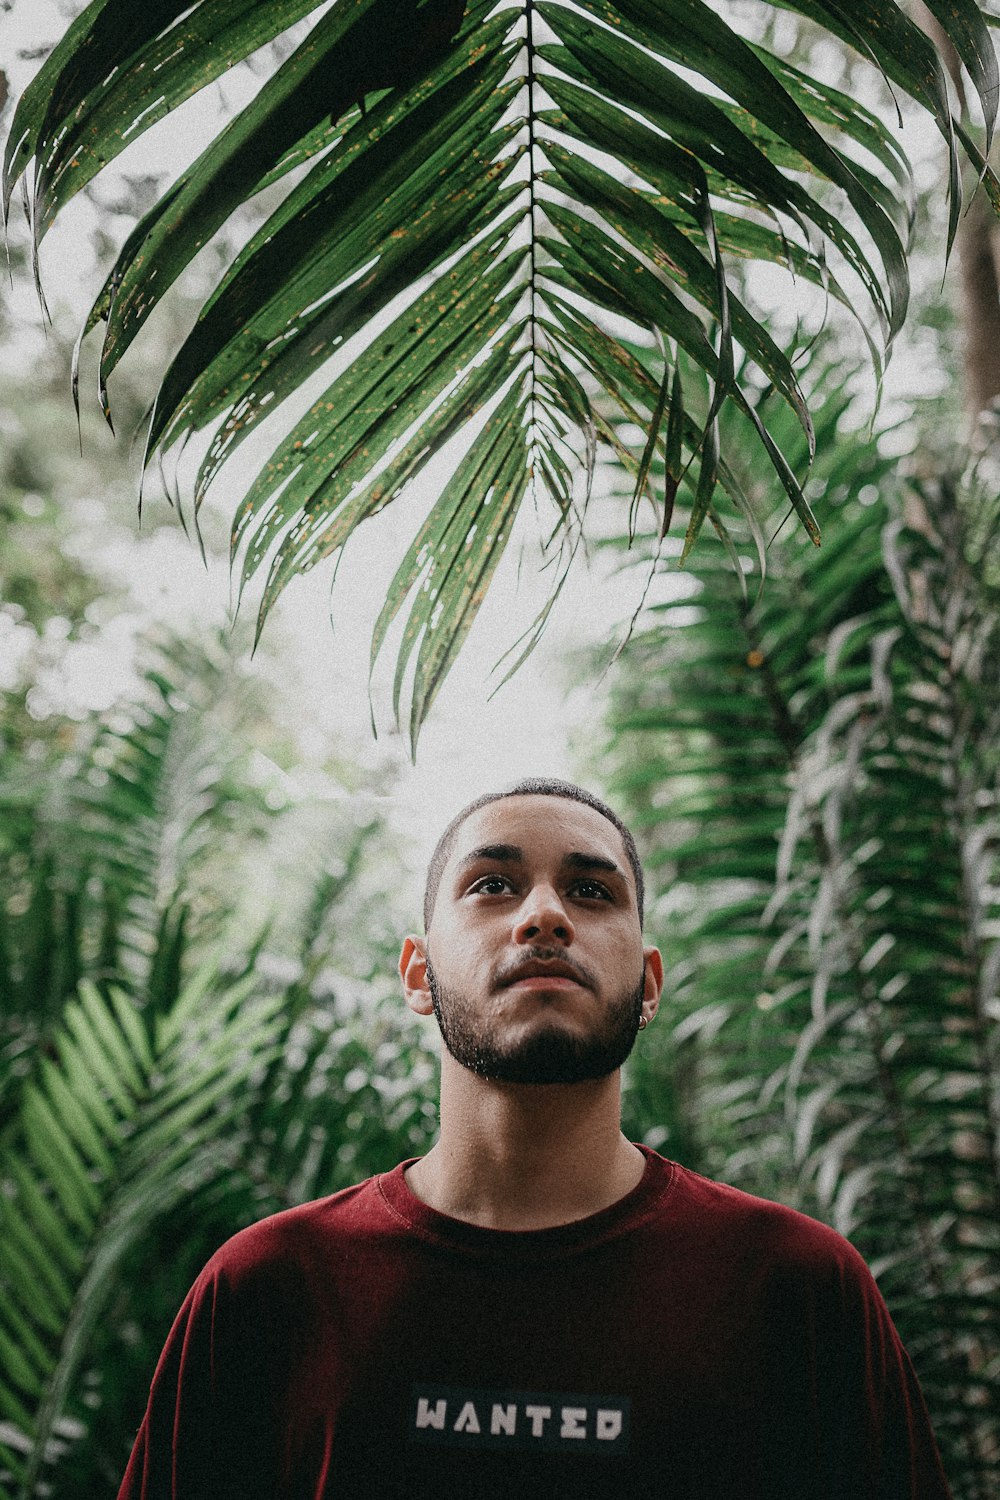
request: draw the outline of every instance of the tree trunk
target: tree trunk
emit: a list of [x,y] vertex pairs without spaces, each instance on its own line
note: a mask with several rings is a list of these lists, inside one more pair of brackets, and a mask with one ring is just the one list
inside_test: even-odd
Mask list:
[[[982,415],[1000,399],[1000,279],[998,275],[996,242],[997,218],[985,193],[981,189],[974,192],[963,213],[956,240],[961,290],[962,356],[965,404],[972,433],[981,425]],[[917,21],[933,40],[944,61],[954,85],[962,115],[966,115],[966,97],[960,62],[956,51],[940,25],[923,3],[915,6]]]

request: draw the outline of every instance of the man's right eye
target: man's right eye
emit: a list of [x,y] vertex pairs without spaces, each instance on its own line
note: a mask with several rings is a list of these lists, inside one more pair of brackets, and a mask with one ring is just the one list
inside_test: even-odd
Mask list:
[[471,892],[476,894],[499,895],[512,890],[511,882],[507,877],[496,874],[483,877],[471,886]]

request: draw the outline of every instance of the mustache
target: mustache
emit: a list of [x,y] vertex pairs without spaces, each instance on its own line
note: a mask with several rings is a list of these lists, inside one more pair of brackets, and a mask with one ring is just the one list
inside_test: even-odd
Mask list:
[[532,963],[557,963],[561,969],[568,970],[579,983],[592,991],[597,989],[596,977],[589,968],[567,955],[563,949],[544,945],[536,945],[524,950],[514,957],[499,964],[493,974],[493,989],[503,988],[515,980],[525,965]]

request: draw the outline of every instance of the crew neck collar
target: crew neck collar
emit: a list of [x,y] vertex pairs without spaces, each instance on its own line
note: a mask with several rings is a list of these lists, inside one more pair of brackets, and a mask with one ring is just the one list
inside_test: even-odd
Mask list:
[[486,1228],[436,1211],[413,1194],[405,1179],[405,1170],[420,1158],[408,1159],[389,1172],[376,1177],[377,1188],[391,1216],[421,1238],[458,1253],[523,1261],[591,1250],[638,1226],[652,1213],[673,1183],[676,1165],[646,1147],[638,1145],[646,1159],[644,1173],[635,1188],[608,1207],[586,1217],[550,1227],[530,1230],[509,1230]]

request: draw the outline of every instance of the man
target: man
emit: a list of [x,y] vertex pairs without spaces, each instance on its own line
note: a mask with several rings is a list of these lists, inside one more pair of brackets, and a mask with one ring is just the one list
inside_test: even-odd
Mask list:
[[446,828],[428,870],[424,935],[406,938],[399,963],[407,1004],[420,1015],[436,1014],[442,1035],[440,1139],[426,1157],[321,1201],[282,1213],[236,1235],[210,1262],[188,1297],[164,1351],[121,1494],[125,1497],[430,1497],[655,1500],[943,1500],[948,1494],[916,1380],[873,1281],[856,1252],[832,1230],[794,1212],[708,1181],[625,1140],[619,1129],[620,1066],[656,1012],[663,978],[660,954],[641,942],[642,874],[631,835],[605,805],[569,783],[531,781],[476,801]]

